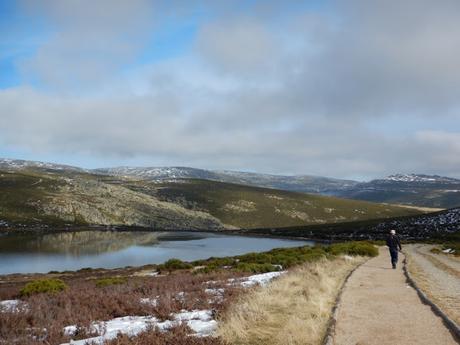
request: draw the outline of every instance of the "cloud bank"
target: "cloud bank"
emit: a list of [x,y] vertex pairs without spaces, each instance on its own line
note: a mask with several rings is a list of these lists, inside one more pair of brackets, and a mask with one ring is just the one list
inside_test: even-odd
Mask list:
[[[263,1],[251,6],[242,1],[225,6],[204,2],[186,5],[182,2],[164,3],[138,0],[134,2],[102,1],[95,7],[84,7],[81,2],[44,1],[38,8],[29,4],[28,11],[44,14],[55,27],[55,33],[28,59],[21,64],[26,82],[21,87],[0,90],[0,143],[41,152],[77,153],[95,157],[118,157],[121,163],[133,157],[145,157],[145,166],[161,162],[170,164],[279,173],[314,174],[341,177],[374,177],[396,172],[422,172],[460,176],[460,119],[459,110],[460,72],[457,61],[460,54],[460,3],[453,1],[406,0],[397,2],[335,1],[326,6],[297,6],[298,2]],[[168,20],[177,21],[187,20],[198,15],[196,32],[186,50],[180,54],[153,61],[135,63],[151,40]]]

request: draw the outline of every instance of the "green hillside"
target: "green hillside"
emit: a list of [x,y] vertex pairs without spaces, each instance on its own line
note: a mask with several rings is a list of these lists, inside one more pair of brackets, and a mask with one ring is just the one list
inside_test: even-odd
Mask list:
[[418,214],[418,210],[373,203],[270,189],[203,180],[187,179],[170,182],[158,182],[106,176],[74,171],[42,169],[23,169],[16,171],[0,171],[0,223],[5,222],[13,226],[19,224],[34,225],[38,224],[57,225],[69,224],[126,225],[143,226],[158,229],[191,229],[216,230],[228,228],[255,228],[284,227],[313,224],[333,223]]
[[206,212],[217,218],[226,225],[241,228],[281,227],[314,224],[337,223],[341,222],[394,217],[421,213],[420,211],[406,208],[360,201],[285,191],[196,179],[185,179],[180,181],[155,183],[144,181],[133,181],[124,185],[134,190],[153,195],[162,200],[179,204],[187,208]]

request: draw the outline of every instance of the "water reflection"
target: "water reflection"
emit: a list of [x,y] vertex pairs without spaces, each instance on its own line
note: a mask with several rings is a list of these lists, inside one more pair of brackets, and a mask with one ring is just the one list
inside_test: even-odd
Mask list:
[[213,256],[219,257],[243,254],[243,253],[264,251],[279,247],[288,247],[314,244],[312,242],[276,239],[270,238],[254,238],[239,236],[193,232],[137,232],[95,231],[86,231],[70,232],[39,235],[17,235],[0,237],[0,274],[46,272],[53,270],[74,270],[86,267],[96,267],[111,268],[128,266],[137,266],[154,263],[161,263],[173,257],[185,260],[192,260],[203,259]]

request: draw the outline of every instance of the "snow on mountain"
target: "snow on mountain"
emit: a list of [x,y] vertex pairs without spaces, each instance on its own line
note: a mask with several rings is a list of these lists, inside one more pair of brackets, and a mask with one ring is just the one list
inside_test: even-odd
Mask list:
[[214,174],[211,172],[206,170],[184,167],[130,167],[125,166],[121,167],[95,169],[92,172],[110,175],[121,176],[132,176],[154,180],[170,179],[191,178],[211,178]]
[[452,178],[439,176],[440,175],[435,175],[413,174],[394,174],[384,178],[379,181],[405,182],[410,182],[433,183],[459,183],[460,180]]
[[88,170],[77,167],[67,165],[36,161],[20,160],[14,159],[0,158],[0,168],[4,169],[17,170],[29,168],[49,169],[54,170],[59,170],[63,171],[67,170],[76,171],[86,172]]

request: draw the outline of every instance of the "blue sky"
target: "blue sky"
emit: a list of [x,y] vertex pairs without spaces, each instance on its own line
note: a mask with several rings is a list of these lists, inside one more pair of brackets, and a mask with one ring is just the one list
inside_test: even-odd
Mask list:
[[130,2],[103,0],[89,4],[83,1],[33,0],[12,1],[0,0],[0,157],[50,161],[88,167],[123,165],[159,166],[174,165],[287,174],[309,174],[348,178],[367,179],[397,172],[433,173],[460,177],[460,96],[460,73],[457,62],[460,51],[460,5],[455,1],[446,0],[441,7],[437,1],[366,2],[362,0],[338,1],[281,1],[277,0],[197,1],[134,0]]

